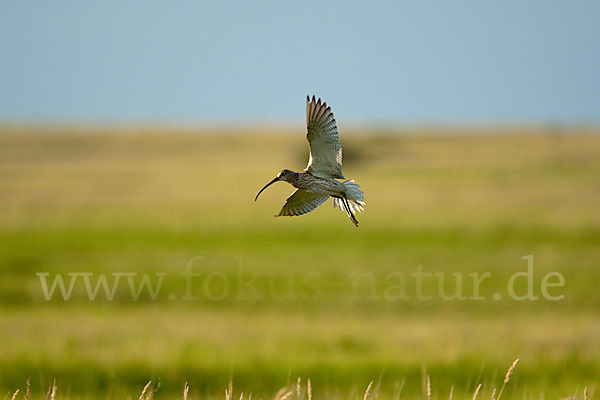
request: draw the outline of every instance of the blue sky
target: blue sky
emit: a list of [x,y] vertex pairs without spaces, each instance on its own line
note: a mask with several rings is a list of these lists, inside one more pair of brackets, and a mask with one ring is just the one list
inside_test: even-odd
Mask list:
[[303,118],[305,95],[314,93],[326,99],[338,117],[359,122],[375,121],[409,123],[479,122],[600,123],[600,2],[596,1],[388,1],[375,2],[309,1],[295,2],[273,1],[56,1],[3,1],[0,6],[0,121],[92,121],[165,122],[290,121]]

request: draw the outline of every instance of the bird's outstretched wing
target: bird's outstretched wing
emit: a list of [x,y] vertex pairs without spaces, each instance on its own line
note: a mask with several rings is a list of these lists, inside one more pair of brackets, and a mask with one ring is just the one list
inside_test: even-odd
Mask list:
[[312,211],[326,201],[330,197],[327,195],[312,193],[304,190],[298,189],[291,196],[287,198],[286,202],[277,216],[293,216],[305,214]]
[[342,172],[342,148],[339,139],[335,119],[330,107],[325,102],[321,103],[321,99],[316,100],[314,95],[311,100],[307,95],[307,137],[310,147],[310,158],[306,170],[317,177],[326,178],[335,178],[344,179]]

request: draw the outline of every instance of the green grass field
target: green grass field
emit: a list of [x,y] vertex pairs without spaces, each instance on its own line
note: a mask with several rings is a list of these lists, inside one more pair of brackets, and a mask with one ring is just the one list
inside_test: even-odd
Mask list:
[[[241,132],[145,129],[4,128],[0,133],[0,395],[14,392],[30,378],[34,398],[41,398],[55,377],[59,398],[90,399],[136,398],[148,380],[161,381],[157,399],[180,398],[186,380],[193,398],[221,398],[231,379],[236,399],[242,391],[258,400],[272,398],[280,387],[311,378],[314,399],[360,398],[370,381],[380,382],[378,397],[395,399],[403,381],[401,398],[424,398],[426,377],[430,375],[432,398],[445,399],[453,385],[455,398],[471,398],[477,384],[482,383],[480,398],[489,398],[516,357],[521,360],[502,398],[561,398],[594,390],[600,381],[600,132],[589,130],[510,129],[481,132],[391,130],[384,132],[342,131],[345,175],[360,184],[368,200],[358,230],[329,202],[304,217],[273,218],[293,188],[279,182],[253,202],[256,192],[283,168],[301,170],[309,152],[302,132],[279,134],[274,130]],[[512,275],[528,271],[527,255],[533,255],[532,300],[515,300],[507,290]],[[50,284],[61,273],[66,286],[75,279],[69,299],[64,300],[58,288],[47,301],[41,280]],[[101,287],[90,301],[84,279],[94,288],[102,273],[111,287],[119,275],[111,301]],[[541,289],[545,275],[560,272],[565,285]],[[143,289],[135,300],[128,283],[139,285],[146,273],[155,293]],[[529,290],[526,276],[513,281],[518,296]],[[474,293],[473,274],[490,274]],[[450,299],[459,285],[463,299]],[[186,270],[199,275],[185,278]]]

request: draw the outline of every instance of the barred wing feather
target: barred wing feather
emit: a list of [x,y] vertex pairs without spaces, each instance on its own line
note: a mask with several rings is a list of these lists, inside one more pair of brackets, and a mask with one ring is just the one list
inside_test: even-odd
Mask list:
[[321,99],[316,100],[314,95],[311,100],[307,95],[307,137],[310,147],[310,158],[306,170],[317,177],[326,178],[335,178],[344,179],[342,172],[342,148],[340,143],[335,119],[330,107],[325,102],[321,103]]
[[326,201],[330,197],[327,195],[312,193],[304,190],[298,189],[291,196],[287,198],[286,202],[277,216],[295,216],[305,214],[312,211]]

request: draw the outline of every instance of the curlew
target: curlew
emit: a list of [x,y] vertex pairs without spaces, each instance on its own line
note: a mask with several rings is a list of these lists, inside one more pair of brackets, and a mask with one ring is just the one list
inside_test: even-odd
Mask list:
[[312,211],[325,202],[329,197],[333,197],[333,205],[346,212],[354,225],[358,228],[358,222],[355,216],[355,212],[363,210],[365,205],[363,193],[352,179],[342,182],[337,179],[345,179],[342,173],[342,148],[340,143],[335,119],[330,107],[326,103],[307,96],[306,116],[307,128],[307,138],[310,149],[310,157],[306,169],[300,172],[296,172],[286,169],[282,170],[277,176],[263,187],[255,197],[255,202],[264,190],[275,182],[282,181],[288,182],[297,189],[286,201],[282,209],[275,217],[303,215]]

